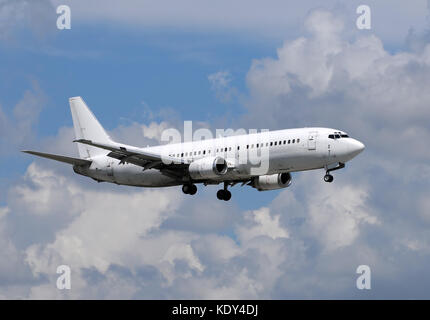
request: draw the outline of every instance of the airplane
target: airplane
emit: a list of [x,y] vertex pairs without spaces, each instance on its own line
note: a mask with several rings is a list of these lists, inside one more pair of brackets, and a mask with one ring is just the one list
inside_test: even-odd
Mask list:
[[[227,189],[237,184],[248,185],[260,191],[274,190],[289,187],[292,181],[291,172],[319,169],[325,169],[324,181],[329,183],[333,181],[332,171],[344,168],[346,163],[363,151],[365,147],[363,143],[348,136],[346,132],[336,129],[316,127],[279,130],[236,135],[204,140],[170,144],[141,148],[113,141],[109,136],[81,97],[71,97],[69,101],[74,125],[75,136],[79,154],[78,158],[27,150],[21,152],[62,162],[72,165],[75,173],[92,178],[98,182],[105,182],[138,187],[159,187],[182,186],[183,193],[193,195],[197,192],[197,184],[210,185],[223,183],[224,187],[217,192],[217,199],[227,201],[231,199],[231,192]],[[265,166],[261,165],[266,159]],[[264,169],[259,171],[259,166]]]

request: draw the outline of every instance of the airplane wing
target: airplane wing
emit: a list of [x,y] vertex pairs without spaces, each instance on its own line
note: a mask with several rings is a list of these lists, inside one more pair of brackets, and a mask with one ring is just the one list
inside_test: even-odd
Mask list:
[[22,151],[22,152],[50,159],[66,163],[73,165],[89,165],[93,162],[88,160],[75,158],[57,155],[33,151],[25,150]]
[[145,169],[155,168],[160,169],[164,167],[184,167],[189,164],[187,164],[181,159],[170,157],[166,155],[162,155],[148,152],[132,146],[116,144],[112,143],[106,143],[94,142],[90,140],[81,139],[73,141],[80,143],[104,149],[111,151],[107,156],[120,160],[120,163],[124,163],[128,162],[142,167]]

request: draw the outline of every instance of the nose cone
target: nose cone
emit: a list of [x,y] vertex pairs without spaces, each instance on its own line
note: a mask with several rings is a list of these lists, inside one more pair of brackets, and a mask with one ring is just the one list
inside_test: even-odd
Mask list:
[[353,139],[351,139],[349,147],[349,152],[350,152],[352,157],[354,157],[358,155],[360,153],[365,149],[365,145],[361,142],[357,140]]

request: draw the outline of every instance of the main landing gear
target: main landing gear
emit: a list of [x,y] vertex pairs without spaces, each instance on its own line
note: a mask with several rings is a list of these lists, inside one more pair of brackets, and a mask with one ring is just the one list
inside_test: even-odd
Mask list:
[[218,190],[217,194],[217,198],[220,200],[222,200],[227,201],[231,199],[231,192],[227,190],[228,184],[227,182],[224,182],[224,189],[222,189]]
[[344,168],[345,166],[345,164],[343,163],[339,163],[338,166],[326,170],[326,173],[324,177],[324,181],[329,183],[333,181],[334,179],[334,177],[329,173],[332,171],[333,171]]
[[188,194],[192,195],[196,194],[197,190],[197,189],[196,185],[192,184],[185,184],[184,186],[183,184],[182,190],[184,194]]
[[326,174],[324,177],[324,181],[327,182],[332,182],[334,179],[335,178],[331,175],[327,173]]

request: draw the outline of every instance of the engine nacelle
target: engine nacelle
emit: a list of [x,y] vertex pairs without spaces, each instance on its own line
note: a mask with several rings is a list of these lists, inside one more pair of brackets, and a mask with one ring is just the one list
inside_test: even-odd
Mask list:
[[252,186],[260,191],[273,190],[284,188],[285,188],[291,185],[292,179],[291,174],[289,173],[279,173],[281,174],[265,175],[255,177],[252,183]]
[[216,178],[226,173],[228,168],[226,161],[221,157],[211,157],[199,159],[191,163],[188,168],[191,178],[196,180],[203,179],[211,179]]

